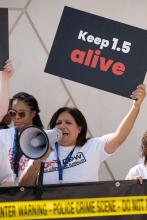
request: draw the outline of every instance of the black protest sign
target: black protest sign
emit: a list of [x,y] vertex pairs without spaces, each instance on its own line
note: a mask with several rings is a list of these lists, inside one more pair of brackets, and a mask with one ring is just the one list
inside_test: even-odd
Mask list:
[[45,68],[45,72],[87,85],[126,97],[130,97],[132,91],[136,89],[137,85],[143,83],[147,68],[147,31],[128,25],[98,16],[75,9],[69,7],[65,7],[58,27],[48,60]]
[[3,70],[3,65],[4,67],[5,62],[9,57],[9,51],[8,34],[8,9],[6,8],[0,8],[0,70]]
[[37,186],[31,187],[0,187],[0,219],[28,219],[26,220],[33,219],[60,219],[64,220],[68,219],[72,220],[76,219],[99,220],[147,220],[147,183],[145,179],[144,182],[141,186],[137,181],[133,180],[131,181],[109,181],[90,183],[69,184],[49,185],[45,185],[40,188]]

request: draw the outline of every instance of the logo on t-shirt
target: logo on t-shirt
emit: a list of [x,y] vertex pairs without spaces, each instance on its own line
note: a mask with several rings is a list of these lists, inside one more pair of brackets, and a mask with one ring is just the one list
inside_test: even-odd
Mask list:
[[[19,172],[25,171],[24,170],[29,160],[29,158],[28,158],[23,155],[22,156],[19,161]],[[11,167],[12,171],[13,169],[13,151],[11,147],[9,150],[9,151],[8,155]]]
[[[63,168],[65,169],[80,165],[81,164],[86,162],[86,160],[82,152],[78,152],[76,155],[72,156],[70,160],[66,166]],[[47,162],[46,163],[45,162],[44,173],[57,171],[58,169],[58,167],[57,160],[53,160],[55,161]],[[62,161],[62,166],[64,166],[65,160],[64,158]]]

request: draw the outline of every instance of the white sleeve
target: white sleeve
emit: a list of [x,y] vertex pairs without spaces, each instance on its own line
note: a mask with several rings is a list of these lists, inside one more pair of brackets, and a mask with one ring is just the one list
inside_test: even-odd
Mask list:
[[125,180],[132,180],[134,176],[138,176],[139,174],[139,173],[136,166],[135,166],[131,168],[125,178]]
[[8,157],[7,150],[4,150],[1,146],[0,159],[0,181],[2,185],[12,185],[14,182],[14,175],[10,165],[10,162]]
[[99,158],[101,162],[105,160],[113,154],[108,154],[105,149],[105,147],[107,143],[107,141],[109,137],[111,134],[108,134],[101,137],[102,140],[101,140],[103,144],[102,145],[103,147],[101,149],[101,154],[100,158]]
[[99,161],[101,162],[105,160],[106,159],[112,155],[110,154],[108,154],[105,150],[105,146],[107,142],[107,140],[110,134],[109,134],[99,137],[89,139],[86,144],[87,147],[90,151],[92,155],[92,152],[95,156],[97,155]]

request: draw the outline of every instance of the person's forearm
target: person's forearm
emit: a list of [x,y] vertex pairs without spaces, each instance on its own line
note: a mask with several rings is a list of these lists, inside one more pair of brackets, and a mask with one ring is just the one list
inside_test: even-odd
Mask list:
[[[14,186],[14,180],[13,173],[8,173],[6,177],[1,181],[1,186]],[[7,167],[6,166],[6,168],[7,168]],[[11,170],[11,172],[12,172],[12,171]]]
[[7,75],[3,72],[1,73],[2,75],[1,87],[0,94],[0,120],[1,122],[3,118],[7,113],[9,105],[9,80]]
[[39,160],[35,160],[25,173],[24,172],[20,178],[19,183],[19,185],[23,186],[30,185],[34,185],[36,184],[36,180],[38,176],[38,174],[40,170],[41,161]]
[[105,146],[105,149],[107,153],[113,153],[125,140],[128,136],[133,127],[137,117],[140,110],[141,105],[146,95],[146,92],[145,85],[142,84],[137,87],[137,89],[132,93],[133,103],[133,104],[130,110],[126,116],[124,118],[114,133],[111,134],[108,138],[107,142]]
[[115,134],[117,137],[117,141],[118,141],[117,145],[123,144],[121,143],[126,139],[133,127],[135,122],[140,110],[140,107],[136,107],[134,104],[126,116],[122,121],[117,129],[115,133],[117,134]]
[[116,131],[109,137],[108,142],[106,148],[107,153],[112,153],[124,142],[130,133],[133,127],[139,112],[140,109],[141,108],[134,105],[133,105],[129,112],[128,113],[122,121]]

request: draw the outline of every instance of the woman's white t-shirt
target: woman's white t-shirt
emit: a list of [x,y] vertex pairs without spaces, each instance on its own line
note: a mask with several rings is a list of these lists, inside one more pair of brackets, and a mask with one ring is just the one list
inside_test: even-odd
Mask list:
[[[108,136],[109,135],[104,136],[90,139],[81,147],[76,146],[70,160],[66,166],[63,170],[63,178],[62,183],[69,183],[86,182],[90,182],[99,181],[98,171],[101,163],[103,161],[111,155],[107,153],[106,152],[104,148],[106,144]],[[59,174],[57,160],[57,155],[56,150],[55,150],[50,153],[50,154],[45,163],[43,180],[43,184],[57,184],[62,182],[60,181],[59,180]],[[59,156],[62,166],[65,159],[75,146],[69,146],[67,147],[63,146],[59,146]],[[30,166],[32,162],[30,162],[29,166]]]
[[0,182],[3,186],[3,183],[7,182],[11,182],[12,186],[14,182],[14,177],[11,167],[10,162],[8,157],[8,153],[7,149],[4,149],[1,145],[0,148]]

